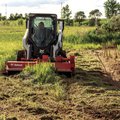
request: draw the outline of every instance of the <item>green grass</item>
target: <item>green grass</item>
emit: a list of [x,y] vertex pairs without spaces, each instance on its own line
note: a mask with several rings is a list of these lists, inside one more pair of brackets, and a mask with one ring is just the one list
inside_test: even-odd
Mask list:
[[8,60],[15,60],[16,58],[16,54],[18,50],[22,49],[22,38],[24,34],[25,30],[25,27],[20,27],[16,26],[18,27],[12,26],[1,26],[0,29],[0,69],[3,69],[4,65],[4,62]]

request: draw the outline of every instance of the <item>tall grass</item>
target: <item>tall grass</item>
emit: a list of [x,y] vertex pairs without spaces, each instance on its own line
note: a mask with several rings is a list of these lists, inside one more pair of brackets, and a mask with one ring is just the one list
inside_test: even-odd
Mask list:
[[21,77],[25,78],[26,80],[26,78],[34,80],[33,81],[33,82],[41,84],[48,83],[53,83],[57,81],[59,77],[57,77],[57,74],[56,76],[55,71],[53,65],[50,63],[39,63],[41,64],[37,64],[33,66],[29,66],[25,68],[21,74]]
[[64,40],[66,43],[70,43],[75,45],[82,44],[83,46],[83,43],[86,47],[86,43],[89,49],[88,43],[91,47],[91,43],[93,45],[94,43],[94,45],[98,44],[107,43],[116,44],[120,44],[120,32],[114,32],[116,33],[109,32],[111,33],[104,31],[106,30],[100,29],[101,28],[95,29],[94,27],[90,28],[92,27],[85,27],[87,28],[81,27],[80,26],[78,30],[78,27],[75,27],[71,28],[71,32],[69,27],[67,28],[66,29],[67,32],[64,32],[69,34],[64,34]]
[[95,27],[67,27],[65,28],[64,37],[64,41],[69,43],[76,44],[80,44],[84,35],[87,35],[85,34],[89,31],[91,31],[95,29]]
[[20,74],[20,78],[25,79],[23,80],[27,80],[28,79],[33,85],[37,84],[35,85],[40,85],[42,87],[46,89],[46,92],[47,90],[49,94],[53,94],[51,95],[53,96],[58,100],[60,100],[64,98],[65,96],[65,89],[64,85],[63,85],[60,77],[58,76],[57,75],[55,72],[54,66],[50,63],[41,63],[33,66],[29,66],[24,69]]
[[8,60],[15,60],[16,58],[16,51],[22,49],[22,38],[24,34],[24,27],[21,27],[17,28],[19,27],[5,26],[3,27],[2,25],[0,28],[0,69],[3,69],[4,67],[4,62]]

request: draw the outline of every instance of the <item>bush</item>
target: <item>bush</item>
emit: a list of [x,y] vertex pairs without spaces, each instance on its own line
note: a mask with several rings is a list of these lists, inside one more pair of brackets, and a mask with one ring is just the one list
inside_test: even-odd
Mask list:
[[119,32],[120,30],[120,15],[116,15],[118,16],[113,16],[110,20],[109,19],[107,23],[106,21],[106,23],[102,25],[102,28],[108,32]]
[[[96,24],[96,19],[94,18],[90,19],[89,20],[89,26],[95,26]],[[100,19],[97,19],[97,25],[100,26]]]
[[93,31],[89,32],[82,37],[81,42],[84,43],[101,43],[99,44],[103,43],[112,42],[114,40],[115,45],[116,44],[120,44],[120,32],[114,33],[102,33],[102,32],[98,34],[97,35],[96,31]]
[[89,26],[95,26],[95,19],[93,18],[91,19],[89,19]]

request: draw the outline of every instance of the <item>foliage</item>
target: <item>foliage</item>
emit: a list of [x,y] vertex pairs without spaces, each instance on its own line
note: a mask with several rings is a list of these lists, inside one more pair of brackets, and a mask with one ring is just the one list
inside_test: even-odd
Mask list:
[[72,12],[71,11],[68,4],[67,6],[66,4],[66,6],[62,8],[62,11],[61,15],[62,13],[62,18],[65,19],[66,25],[70,25],[70,20]]
[[28,18],[28,14],[26,12],[24,16],[26,17],[23,17],[23,14],[19,14],[17,13],[15,14],[11,13],[9,19],[10,20],[14,20],[23,19],[27,19]]
[[93,10],[89,13],[90,20],[89,21],[89,25],[92,26],[96,25],[97,27],[99,24],[99,19],[98,18],[103,14],[97,9]]
[[7,19],[6,16],[1,16],[1,20],[3,20],[3,21]]
[[89,20],[89,26],[95,26],[95,23],[96,19],[94,18],[90,19]]
[[109,42],[117,44],[120,44],[120,32],[111,33],[106,31],[106,30],[101,27],[99,27],[95,29],[90,29],[86,31],[85,30],[84,28],[85,33],[84,31],[84,33],[80,33],[83,31],[81,26],[81,29],[78,29],[82,31],[80,32],[78,31],[76,26],[75,28],[74,26],[74,31],[72,28],[71,30],[75,32],[71,33],[70,32],[68,28],[68,32],[66,34],[70,33],[68,34],[70,35],[65,35],[64,37],[64,41],[69,42],[67,43],[71,43],[75,45],[80,44],[84,44],[84,46],[89,43],[90,45],[90,43],[94,44],[92,43],[96,44],[100,44]]
[[117,15],[120,10],[119,5],[120,7],[120,4],[115,0],[107,0],[104,4],[106,17],[109,18],[110,18],[115,15]]
[[90,19],[89,20],[89,26],[96,26],[94,25],[99,26],[100,26],[100,19],[92,18]]
[[107,23],[106,21],[106,23],[102,25],[102,28],[108,32],[117,32],[118,31],[119,33],[120,29],[120,15],[116,15],[118,16],[113,16],[110,20],[109,19]]
[[76,22],[79,22],[79,26],[84,19],[86,17],[84,12],[82,11],[80,11],[75,14],[75,18],[74,18]]
[[120,32],[116,33],[111,33],[107,32],[109,33],[102,31],[102,32],[98,30],[96,30],[94,31],[89,32],[84,36],[83,37],[83,38],[81,42],[84,43],[97,43],[95,44],[99,43],[102,44],[100,43],[114,42],[116,44],[120,44]]
[[96,10],[92,10],[89,14],[89,17],[92,18],[99,18],[102,14],[98,9],[94,9]]

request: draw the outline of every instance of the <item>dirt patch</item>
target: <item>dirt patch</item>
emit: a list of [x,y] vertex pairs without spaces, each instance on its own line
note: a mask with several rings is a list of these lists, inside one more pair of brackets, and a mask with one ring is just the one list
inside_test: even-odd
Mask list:
[[40,107],[36,108],[27,108],[27,110],[28,112],[34,114],[32,115],[43,114],[48,114],[48,111],[46,109],[42,108],[38,108]]

